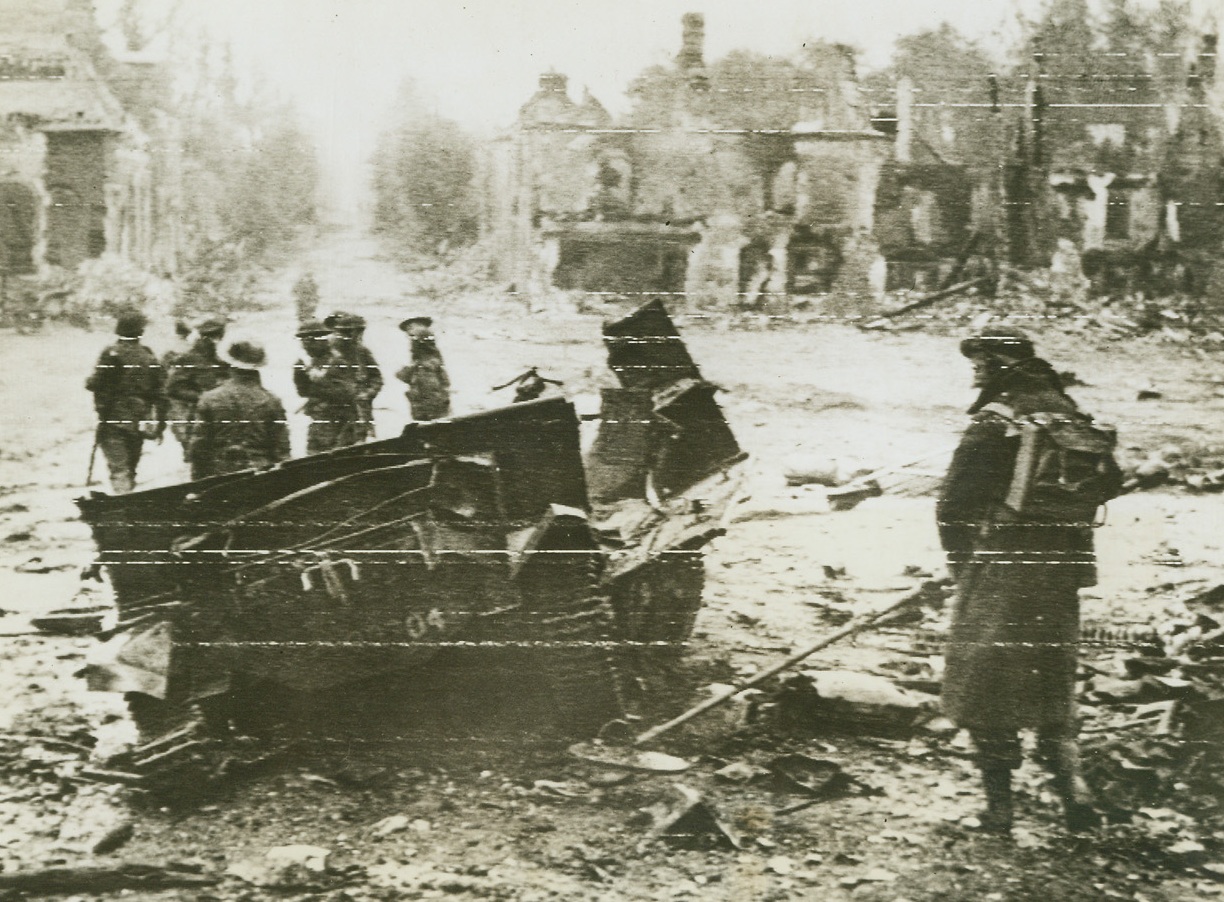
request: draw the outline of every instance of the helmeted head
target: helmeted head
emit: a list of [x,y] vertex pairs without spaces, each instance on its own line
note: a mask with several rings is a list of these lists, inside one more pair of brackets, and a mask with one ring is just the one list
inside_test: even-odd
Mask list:
[[226,319],[219,317],[207,317],[198,324],[195,330],[198,335],[202,337],[217,341],[224,337],[227,325]]
[[239,371],[254,372],[266,365],[267,361],[266,353],[263,347],[255,342],[241,340],[230,343],[220,354],[220,359],[226,363],[232,368]]
[[417,315],[406,318],[398,324],[399,329],[405,332],[408,337],[414,340],[427,337],[432,337],[432,317],[424,315]]
[[353,341],[359,339],[366,326],[366,322],[364,318],[358,315],[344,312],[335,312],[324,319],[324,325],[331,330],[333,334],[342,340]]
[[302,324],[295,333],[296,337],[300,340],[304,348],[313,356],[318,356],[326,351],[331,330],[318,320],[310,320]]
[[1029,337],[1017,328],[1001,324],[985,326],[977,335],[964,339],[960,345],[960,352],[974,363],[974,384],[979,387],[983,386],[995,375],[1018,363],[1035,357],[1034,345]]
[[117,315],[115,334],[121,338],[134,339],[142,336],[147,326],[148,321],[144,314],[136,310],[126,310]]

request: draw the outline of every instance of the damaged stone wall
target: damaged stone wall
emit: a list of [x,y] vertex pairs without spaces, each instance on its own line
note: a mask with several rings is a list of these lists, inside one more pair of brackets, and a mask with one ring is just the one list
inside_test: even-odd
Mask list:
[[[637,104],[622,127],[614,127],[593,97],[576,104],[567,94],[563,75],[542,75],[538,93],[523,106],[517,127],[498,141],[485,168],[486,236],[496,275],[531,295],[557,288],[607,294],[674,294],[700,306],[789,307],[793,297],[851,293],[853,308],[872,304],[877,294],[868,275],[879,257],[872,233],[875,186],[888,139],[871,129],[858,106],[852,56],[846,48],[812,47],[801,65],[766,63],[738,54],[707,69],[701,57],[701,17],[689,15],[676,67],[648,70],[632,88]],[[728,101],[720,79],[739,84],[741,96]],[[744,84],[760,93],[744,100]]]

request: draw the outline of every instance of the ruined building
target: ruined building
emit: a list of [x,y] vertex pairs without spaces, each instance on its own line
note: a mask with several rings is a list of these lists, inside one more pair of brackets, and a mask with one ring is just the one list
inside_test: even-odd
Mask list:
[[[6,275],[33,275],[52,266],[70,268],[110,251],[144,267],[167,274],[173,271],[177,254],[174,154],[157,153],[144,129],[127,111],[98,67],[103,51],[90,4],[81,0],[2,0],[0,8],[0,265]],[[121,88],[132,90],[157,77],[143,66],[109,60],[109,73]]]
[[879,257],[874,236],[874,202],[878,173],[891,148],[887,137],[872,128],[859,102],[853,56],[847,47],[821,44],[807,47],[799,63],[735,54],[708,66],[704,58],[702,16],[684,15],[681,49],[672,65],[648,69],[631,85],[632,112],[615,122],[595,98],[571,99],[564,74],[543,74],[537,93],[522,106],[516,126],[497,141],[487,166],[485,228],[496,276],[533,295],[558,288],[610,295],[665,294],[702,306],[783,306],[804,295],[828,295],[828,312],[841,315],[868,305],[879,287]]
[[893,135],[893,155],[883,168],[876,205],[877,238],[887,262],[889,288],[924,288],[939,284],[967,259],[984,258],[1022,268],[1049,267],[1060,245],[1073,248],[1098,293],[1204,291],[1212,280],[1224,233],[1219,178],[1224,151],[1218,117],[1206,100],[1214,84],[1215,36],[1207,35],[1193,53],[1152,55],[1143,65],[1111,70],[1107,60],[1085,60],[1074,74],[1045,72],[1040,56],[1009,75],[941,73],[920,81],[903,76],[895,83],[895,102],[878,111],[878,124]]

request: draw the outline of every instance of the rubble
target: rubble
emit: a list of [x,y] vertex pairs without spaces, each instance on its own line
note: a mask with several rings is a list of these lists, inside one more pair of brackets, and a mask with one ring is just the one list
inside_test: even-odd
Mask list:
[[699,792],[682,784],[673,784],[669,789],[669,797],[652,807],[649,812],[653,820],[652,834],[679,848],[709,850],[735,850],[743,847],[742,840],[721,817],[713,806],[705,800]]
[[779,726],[816,733],[835,732],[891,737],[909,734],[923,715],[935,714],[935,700],[902,689],[884,677],[848,671],[803,671],[784,680],[772,700],[772,717]]
[[271,847],[262,855],[241,860],[230,865],[226,870],[226,874],[258,887],[279,890],[298,890],[314,888],[323,888],[336,883],[343,874],[328,864],[332,854],[329,849],[303,844]]

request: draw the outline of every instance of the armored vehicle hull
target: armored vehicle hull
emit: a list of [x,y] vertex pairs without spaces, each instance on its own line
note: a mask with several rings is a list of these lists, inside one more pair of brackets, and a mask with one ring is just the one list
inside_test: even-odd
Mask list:
[[591,456],[581,459],[578,418],[570,401],[557,398],[522,403],[465,417],[407,426],[401,436],[287,462],[270,470],[245,472],[115,497],[100,494],[78,501],[113,585],[120,624],[86,671],[92,688],[125,692],[148,743],[128,764],[136,772],[154,772],[199,747],[201,732],[224,732],[273,687],[299,693],[328,691],[380,675],[420,673],[444,649],[489,645],[519,647],[554,697],[553,713],[572,732],[591,734],[634,704],[635,679],[678,657],[690,636],[701,602],[704,575],[700,548],[721,531],[721,516],[733,486],[726,474],[742,455],[713,398],[715,388],[702,380],[661,304],[652,304],[604,330],[621,388],[608,390]]

